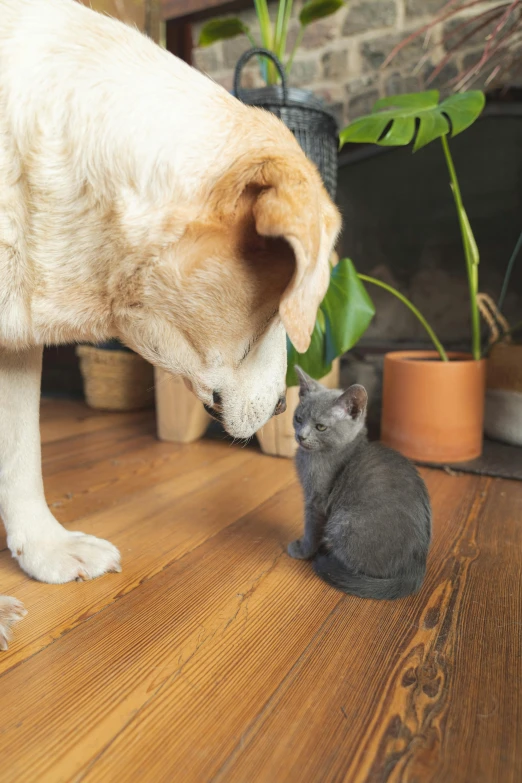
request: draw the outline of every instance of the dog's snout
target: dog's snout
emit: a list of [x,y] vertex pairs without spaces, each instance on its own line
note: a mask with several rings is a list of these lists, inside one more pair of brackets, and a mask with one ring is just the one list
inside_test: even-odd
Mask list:
[[284,395],[282,396],[281,396],[276,406],[274,411],[274,415],[279,415],[285,412],[287,407],[286,402],[286,396]]
[[219,409],[220,408],[222,403],[221,394],[217,391],[213,391],[212,396],[213,401],[213,405],[214,407]]

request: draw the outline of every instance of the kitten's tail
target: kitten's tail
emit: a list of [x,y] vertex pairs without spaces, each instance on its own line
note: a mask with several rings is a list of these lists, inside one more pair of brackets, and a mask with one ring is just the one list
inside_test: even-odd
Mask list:
[[363,598],[382,600],[393,600],[410,595],[418,591],[422,584],[424,574],[420,573],[392,578],[377,578],[366,575],[350,573],[341,561],[330,553],[316,555],[313,561],[314,570],[323,580],[333,587],[346,593]]

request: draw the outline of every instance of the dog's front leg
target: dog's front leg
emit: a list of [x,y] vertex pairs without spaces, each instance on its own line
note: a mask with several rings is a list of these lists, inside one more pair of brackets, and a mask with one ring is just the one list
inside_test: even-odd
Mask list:
[[45,499],[42,479],[39,422],[40,389],[42,348],[34,348],[16,353],[0,349],[0,510],[6,529],[9,549],[24,571],[34,578],[44,582],[59,583],[80,579],[90,579],[109,571],[120,571],[120,558],[118,550],[109,542],[78,532],[71,532],[64,529],[49,511]]

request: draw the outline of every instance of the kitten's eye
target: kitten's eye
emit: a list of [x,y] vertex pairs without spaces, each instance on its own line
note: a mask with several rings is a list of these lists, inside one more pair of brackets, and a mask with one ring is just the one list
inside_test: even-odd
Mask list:
[[299,416],[295,415],[295,417],[294,417],[296,422],[300,424],[301,422],[302,424],[302,418]]
[[327,428],[326,426],[321,424],[317,424],[316,427],[317,430],[321,432],[325,431]]

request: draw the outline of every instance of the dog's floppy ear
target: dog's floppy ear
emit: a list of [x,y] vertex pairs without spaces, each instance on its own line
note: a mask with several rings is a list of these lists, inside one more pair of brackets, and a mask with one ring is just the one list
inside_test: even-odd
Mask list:
[[266,153],[257,159],[239,163],[229,171],[221,185],[221,209],[228,200],[228,210],[235,209],[232,205],[234,197],[236,205],[246,187],[255,189],[257,194],[252,207],[256,231],[260,236],[285,239],[292,248],[296,263],[294,274],[280,301],[279,312],[290,340],[299,353],[304,353],[309,346],[319,305],[327,290],[330,272],[329,258],[341,227],[340,215],[326,192],[318,172],[302,153],[291,150],[271,155]]
[[291,157],[267,162],[263,168],[262,175],[265,184],[256,201],[253,210],[257,232],[263,236],[284,238],[291,246],[295,255],[296,267],[293,277],[281,300],[280,314],[290,340],[299,353],[305,352],[309,346],[317,314],[317,309],[327,290],[330,273],[329,259],[340,228],[340,217],[319,179],[318,173],[296,156],[293,161]]

